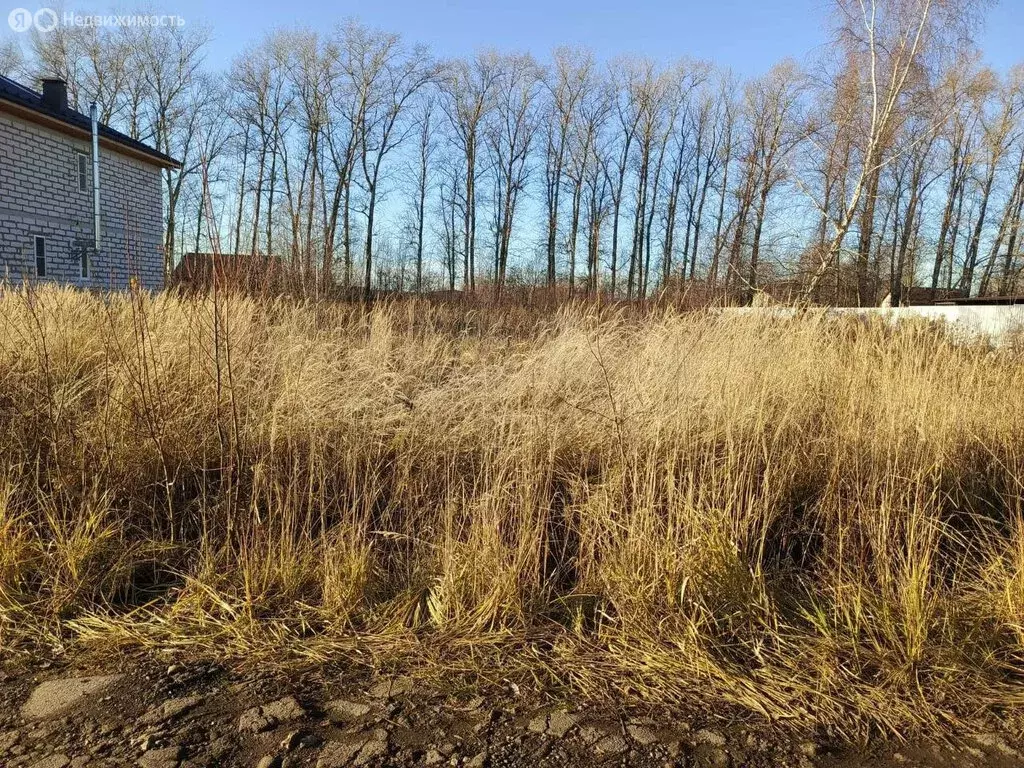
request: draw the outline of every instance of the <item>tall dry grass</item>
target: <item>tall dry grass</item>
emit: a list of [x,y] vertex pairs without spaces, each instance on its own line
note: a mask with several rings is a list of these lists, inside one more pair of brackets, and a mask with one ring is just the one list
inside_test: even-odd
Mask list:
[[312,305],[237,298],[102,297],[51,288],[0,294],[0,643],[90,641],[175,647],[244,658],[298,658],[412,665],[442,673],[472,670],[492,679],[523,674],[583,695],[729,704],[854,735],[870,728],[936,727],[1024,701],[1024,364],[1017,354],[955,344],[933,327],[891,329],[807,315],[797,319],[566,307],[556,314],[403,301],[367,309],[345,304]]

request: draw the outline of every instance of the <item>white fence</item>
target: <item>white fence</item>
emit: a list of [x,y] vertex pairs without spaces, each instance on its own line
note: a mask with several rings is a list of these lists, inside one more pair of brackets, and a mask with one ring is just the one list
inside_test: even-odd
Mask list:
[[929,305],[905,307],[869,309],[858,308],[838,311],[850,311],[865,315],[879,315],[894,323],[906,318],[920,318],[943,321],[950,327],[967,338],[987,337],[995,344],[1007,343],[1015,334],[1019,335],[1024,329],[1024,305]]
[[[1024,305],[928,305],[919,306],[888,308],[830,308],[823,311],[828,316],[855,315],[862,317],[878,317],[894,324],[906,319],[923,319],[943,322],[964,339],[987,338],[996,345],[1005,344],[1015,337],[1024,339]],[[799,311],[791,307],[737,308],[729,310],[742,313],[765,312],[788,316]]]

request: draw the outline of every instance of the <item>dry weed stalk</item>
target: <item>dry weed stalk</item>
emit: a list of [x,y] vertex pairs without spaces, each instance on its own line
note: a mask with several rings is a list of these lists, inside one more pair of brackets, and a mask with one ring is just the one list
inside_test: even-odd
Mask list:
[[1024,369],[1017,354],[954,344],[935,328],[866,326],[814,316],[779,319],[654,311],[643,317],[577,304],[552,312],[398,300],[370,307],[238,297],[104,296],[46,288],[0,293],[0,642],[86,640],[179,647],[252,657],[412,664],[438,672],[521,673],[594,696],[628,692],[651,700],[726,701],[775,718],[802,718],[845,732],[942,726],[984,708],[1021,702],[1020,662],[1024,632]]

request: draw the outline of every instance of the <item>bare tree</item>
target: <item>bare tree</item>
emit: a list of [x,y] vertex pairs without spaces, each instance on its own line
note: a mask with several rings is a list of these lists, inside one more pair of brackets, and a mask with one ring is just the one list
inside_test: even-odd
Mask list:
[[745,164],[748,176],[754,179],[748,188],[753,192],[746,204],[752,206],[753,223],[746,283],[747,300],[757,288],[761,246],[769,198],[776,187],[787,175],[787,157],[801,138],[796,113],[805,83],[803,75],[793,61],[783,61],[763,77],[750,83],[747,92],[748,119],[750,134]]
[[143,106],[146,129],[139,138],[152,143],[159,151],[181,160],[182,167],[178,170],[168,168],[162,171],[166,195],[165,271],[169,278],[176,252],[175,225],[178,215],[178,202],[183,185],[192,175],[200,172],[203,163],[196,148],[199,132],[210,110],[216,109],[214,79],[202,73],[204,50],[210,35],[209,30],[198,25],[187,27],[153,27],[142,29],[133,44],[132,67],[141,74],[146,90]]
[[367,100],[360,142],[360,163],[367,192],[366,227],[364,258],[364,294],[366,299],[370,298],[372,289],[371,282],[375,217],[380,188],[381,175],[385,160],[414,130],[415,122],[406,119],[406,113],[417,93],[435,78],[435,70],[426,49],[417,46],[411,50],[406,49],[397,35],[382,35],[373,51],[373,58],[362,61],[361,72],[369,94]]
[[[549,286],[554,286],[556,278],[556,256],[560,195],[563,184],[563,174],[568,146],[571,138],[570,132],[576,119],[579,105],[592,88],[596,68],[593,57],[589,52],[570,48],[559,48],[554,52],[552,65],[543,80],[548,96],[545,138],[545,202],[547,210],[547,281]],[[570,284],[574,278],[570,267]]]
[[975,273],[979,263],[979,251],[997,173],[1001,170],[1007,152],[1022,136],[1019,119],[1024,109],[1024,93],[1017,82],[1011,81],[1005,84],[999,84],[994,72],[988,71],[984,75],[992,84],[987,90],[992,96],[994,102],[991,109],[984,109],[981,123],[982,141],[979,154],[983,159],[983,168],[979,180],[978,199],[978,213],[968,245],[960,281],[960,288],[968,292],[974,289]]
[[611,282],[610,287],[612,294],[616,294],[619,259],[618,247],[620,215],[625,187],[625,182],[643,108],[637,100],[637,82],[647,65],[643,62],[630,59],[621,59],[611,64],[614,113],[619,131],[611,150],[607,153],[604,168],[607,175],[612,207],[612,235],[610,261]]
[[933,292],[938,289],[943,269],[948,266],[949,281],[952,281],[954,253],[963,201],[966,193],[968,176],[972,169],[973,144],[976,140],[978,127],[981,116],[980,109],[981,101],[973,95],[984,85],[977,78],[976,62],[971,59],[955,65],[948,73],[940,87],[938,99],[954,106],[938,126],[938,135],[945,148],[948,157],[947,164],[948,186],[933,266],[931,288]]
[[419,126],[416,158],[415,191],[416,220],[415,229],[416,261],[416,291],[421,292],[423,288],[424,239],[427,196],[431,186],[431,164],[436,145],[433,133],[435,128],[433,100],[429,97],[422,102],[417,120]]
[[608,189],[608,180],[603,168],[607,137],[606,127],[611,107],[612,94],[607,82],[599,80],[596,71],[589,69],[586,82],[581,85],[581,92],[573,113],[568,135],[569,147],[565,173],[571,192],[570,228],[567,240],[570,291],[573,287],[576,269],[576,258],[581,216],[586,219],[585,227],[587,235],[587,290],[592,292],[597,289],[598,271],[598,254],[601,226],[607,211],[605,206]]
[[[988,283],[998,262],[1001,266],[998,288],[999,293],[1006,295],[1015,293],[1017,289],[1017,279],[1022,267],[1018,263],[1021,256],[1018,249],[1021,238],[1021,228],[1024,223],[1024,147],[1020,148],[1018,155],[1016,174],[1011,193],[1007,201],[997,237],[993,244],[989,264],[981,290],[982,295],[988,293]],[[1000,250],[1005,242],[1005,249],[1001,255]]]
[[442,178],[439,185],[438,204],[438,212],[440,216],[440,226],[438,232],[443,253],[442,261],[449,291],[455,291],[456,279],[460,260],[459,245],[463,239],[458,228],[460,222],[465,220],[463,216],[465,203],[462,179],[456,162],[440,164]]
[[[801,276],[812,275],[823,260],[828,261],[830,256],[831,218],[838,215],[837,209],[846,199],[855,134],[854,115],[857,111],[858,89],[856,68],[848,63],[835,72],[827,72],[817,78],[810,78],[811,96],[807,110],[806,139],[803,146],[804,160],[800,170],[795,174],[796,184],[810,190],[820,203],[815,216],[817,222],[813,239],[807,246],[798,266]],[[824,274],[830,273],[834,281],[832,300],[838,302],[841,290],[841,267],[838,258],[826,265]],[[813,293],[812,298],[816,301],[823,299],[823,279]]]
[[13,77],[17,77],[21,76],[26,64],[24,55],[21,48],[14,39],[0,41],[0,76]]
[[[979,3],[972,0],[835,0],[838,41],[856,67],[865,90],[863,122],[863,140],[858,148],[859,169],[852,181],[851,189],[835,214],[817,203],[822,214],[829,217],[833,232],[828,251],[805,288],[805,296],[812,296],[831,262],[838,259],[838,253],[866,194],[871,197],[880,168],[887,162],[885,150],[890,145],[903,98],[922,67],[929,52],[938,52],[944,41],[961,39],[973,20],[973,12]],[[863,304],[868,297],[860,294],[859,299]]]
[[[665,214],[665,228],[662,247],[662,283],[667,286],[673,269],[676,227],[679,203],[685,185],[688,204],[686,223],[682,276],[685,277],[690,248],[691,230],[694,230],[694,265],[691,269],[691,277],[695,268],[697,244],[699,240],[700,224],[712,174],[717,164],[717,152],[721,137],[714,113],[719,104],[714,91],[704,88],[709,67],[699,62],[693,66],[692,83],[681,87],[679,97],[682,103],[673,135],[673,158],[671,163]],[[695,101],[690,96],[697,87],[702,89]]]
[[721,259],[727,239],[727,229],[725,215],[726,200],[729,194],[729,177],[736,147],[736,126],[738,106],[731,97],[734,81],[732,75],[727,75],[721,80],[722,118],[723,123],[722,132],[723,138],[719,152],[722,174],[718,189],[718,204],[715,222],[714,249],[708,271],[708,285],[712,290],[716,289],[720,270]]
[[232,78],[236,91],[237,122],[252,126],[258,148],[258,157],[254,182],[249,251],[254,254],[260,252],[259,243],[262,223],[265,234],[265,253],[272,254],[274,194],[276,190],[279,154],[286,130],[285,123],[290,119],[294,97],[288,81],[290,51],[289,40],[282,31],[265,38],[260,45],[248,51],[237,59],[233,65]]
[[898,152],[904,161],[900,172],[905,175],[906,199],[904,203],[899,195],[896,200],[897,209],[894,213],[894,232],[889,269],[889,294],[893,305],[897,306],[903,303],[903,289],[908,280],[912,280],[915,268],[911,245],[920,229],[922,208],[929,188],[942,173],[931,173],[938,134],[930,129],[928,115],[932,113],[932,103],[924,105],[924,114],[910,115],[902,140],[912,142],[913,146],[909,150]]
[[636,180],[633,231],[627,282],[627,298],[644,295],[645,285],[644,275],[645,264],[646,225],[651,196],[656,195],[666,139],[670,131],[671,117],[670,113],[675,111],[668,93],[668,78],[660,72],[653,60],[638,61],[632,76],[626,83],[630,91],[627,102],[635,107],[636,123]]
[[290,117],[297,123],[298,133],[296,152],[298,182],[293,184],[291,163],[284,162],[286,192],[289,208],[293,262],[314,284],[329,285],[333,277],[333,257],[325,251],[321,252],[320,279],[315,281],[314,253],[317,249],[313,241],[318,196],[323,194],[321,184],[323,177],[322,163],[324,134],[328,119],[328,103],[334,57],[333,49],[316,32],[301,30],[291,36],[288,69],[289,79],[294,96],[295,111]]
[[444,68],[442,81],[444,97],[441,102],[451,128],[451,137],[462,153],[465,169],[464,190],[465,200],[464,213],[463,286],[475,292],[476,187],[477,163],[482,122],[493,108],[499,68],[500,56],[493,52],[479,53],[469,61],[455,60],[447,63]]
[[507,270],[512,230],[518,202],[528,179],[530,150],[538,125],[538,88],[540,81],[540,70],[530,55],[510,55],[502,58],[497,68],[496,104],[485,130],[494,157],[496,230],[495,277],[496,296],[500,296]]

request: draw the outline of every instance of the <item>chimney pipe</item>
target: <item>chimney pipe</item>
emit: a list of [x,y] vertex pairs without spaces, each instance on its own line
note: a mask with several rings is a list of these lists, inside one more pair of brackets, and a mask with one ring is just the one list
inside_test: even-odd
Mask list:
[[100,172],[98,130],[99,126],[98,117],[99,110],[97,102],[93,101],[90,106],[92,151],[93,185],[94,248],[98,255],[101,241],[100,230]]
[[68,108],[67,84],[62,78],[45,78],[42,80],[43,92],[43,101],[44,105],[54,110],[63,111]]

